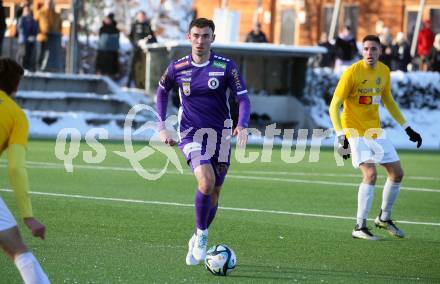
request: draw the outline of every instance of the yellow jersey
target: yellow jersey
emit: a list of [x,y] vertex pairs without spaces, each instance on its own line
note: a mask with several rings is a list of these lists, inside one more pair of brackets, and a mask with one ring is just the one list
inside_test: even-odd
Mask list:
[[29,189],[27,172],[25,166],[25,154],[28,141],[29,124],[25,114],[23,111],[7,94],[0,90],[0,154],[8,148],[8,171],[12,188],[20,211],[23,218],[32,217],[33,213],[31,202],[29,196]]
[[[362,59],[349,67],[342,75],[335,90],[332,102],[334,101],[343,103],[343,111],[339,122],[334,120],[339,120],[339,115],[337,115],[338,119],[336,119],[334,114],[335,110],[331,105],[330,112],[333,124],[336,131],[340,131],[340,128],[344,129],[348,138],[354,135],[346,130],[353,129],[357,131],[359,136],[363,136],[368,129],[380,129],[380,123],[379,108],[381,100],[387,109],[395,120],[401,125],[405,124],[405,120],[402,115],[391,94],[390,70],[386,65],[378,61],[374,68],[369,67]],[[336,110],[338,113],[338,109],[340,105],[337,105]]]
[[0,90],[0,155],[10,144],[19,144],[27,147],[28,140],[29,124],[25,114],[23,111],[7,94]]

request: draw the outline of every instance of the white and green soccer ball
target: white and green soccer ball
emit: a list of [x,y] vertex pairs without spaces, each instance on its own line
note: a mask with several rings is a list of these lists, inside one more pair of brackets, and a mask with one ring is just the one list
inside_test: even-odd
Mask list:
[[235,268],[236,264],[236,256],[233,250],[227,246],[223,244],[219,244],[210,248],[207,252],[205,260],[205,268],[213,274],[217,276],[226,276]]

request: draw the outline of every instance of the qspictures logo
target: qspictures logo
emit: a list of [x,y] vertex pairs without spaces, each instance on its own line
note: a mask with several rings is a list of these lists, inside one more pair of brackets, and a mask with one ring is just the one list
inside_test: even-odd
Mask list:
[[[123,136],[124,150],[110,152],[126,159],[132,168],[138,175],[147,180],[157,180],[165,174],[172,164],[179,173],[183,174],[183,168],[179,158],[180,152],[177,147],[172,147],[160,142],[157,124],[160,118],[156,111],[148,105],[139,104],[132,107],[126,116],[124,123]],[[247,131],[252,139],[259,139],[262,144],[261,149],[246,149],[246,145],[237,145],[233,152],[236,162],[245,164],[254,163],[271,163],[274,154],[273,149],[276,138],[281,139],[281,161],[287,164],[295,164],[306,160],[311,163],[317,163],[320,159],[320,150],[324,140],[334,136],[334,130],[330,129],[314,129],[310,131],[306,129],[298,129],[296,140],[294,139],[295,129],[278,129],[275,123],[266,126],[263,134],[260,130],[248,127]],[[174,115],[167,118],[164,125],[183,141],[190,138],[190,152],[204,150],[199,159],[209,159],[220,152],[218,159],[228,159],[231,147],[231,120],[226,120],[224,124],[225,129],[220,133],[210,128],[202,128],[195,131],[191,128],[177,134],[178,118]],[[80,151],[81,133],[77,128],[64,128],[58,133],[55,148],[55,157],[63,162],[66,171],[70,173],[74,172],[74,159],[78,157]],[[101,164],[106,158],[108,151],[100,141],[108,140],[109,134],[105,128],[93,128],[85,134],[85,141],[92,150],[82,151],[83,161],[88,164]],[[141,163],[155,153],[159,153],[167,159],[162,165],[155,164],[155,170],[151,171],[143,167]],[[154,120],[145,122],[142,126],[134,131],[133,127],[135,119],[138,114],[145,111],[150,113],[149,117],[154,117]],[[141,148],[136,150],[133,145],[133,137],[143,133],[152,133]],[[339,143],[335,136],[333,142],[335,164],[338,166],[344,166],[344,160],[338,153]],[[370,143],[375,143],[374,160],[381,160],[383,153],[382,147],[373,141]],[[372,138],[382,129],[370,129]],[[356,131],[352,128],[350,131],[352,138]],[[189,147],[183,147],[184,152],[188,151]],[[306,152],[307,144],[310,144],[310,149]],[[191,153],[185,153],[186,157]]]

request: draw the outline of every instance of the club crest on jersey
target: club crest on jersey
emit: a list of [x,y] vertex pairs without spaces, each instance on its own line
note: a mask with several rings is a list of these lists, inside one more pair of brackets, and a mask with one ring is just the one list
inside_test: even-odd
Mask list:
[[380,85],[381,83],[381,77],[377,77],[376,82],[377,85]]
[[184,95],[189,96],[190,94],[190,83],[188,82],[182,82],[182,88]]
[[210,78],[208,81],[208,86],[210,89],[214,89],[213,90],[218,88],[219,84],[219,80],[217,78],[213,77],[214,78]]

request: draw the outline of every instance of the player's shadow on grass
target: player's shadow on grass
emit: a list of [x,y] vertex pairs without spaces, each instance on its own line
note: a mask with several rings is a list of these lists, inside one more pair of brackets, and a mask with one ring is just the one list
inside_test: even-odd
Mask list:
[[318,282],[324,280],[337,281],[344,277],[346,281],[354,280],[352,281],[358,280],[360,276],[364,279],[375,280],[379,281],[380,280],[387,282],[389,281],[393,282],[398,281],[422,281],[435,282],[440,281],[440,278],[412,276],[399,276],[387,274],[382,274],[362,273],[358,271],[331,270],[327,269],[315,269],[299,268],[282,266],[246,264],[241,264],[236,266],[236,271],[230,275],[230,277],[237,278],[262,279],[282,281],[282,280],[289,281],[309,281]]

